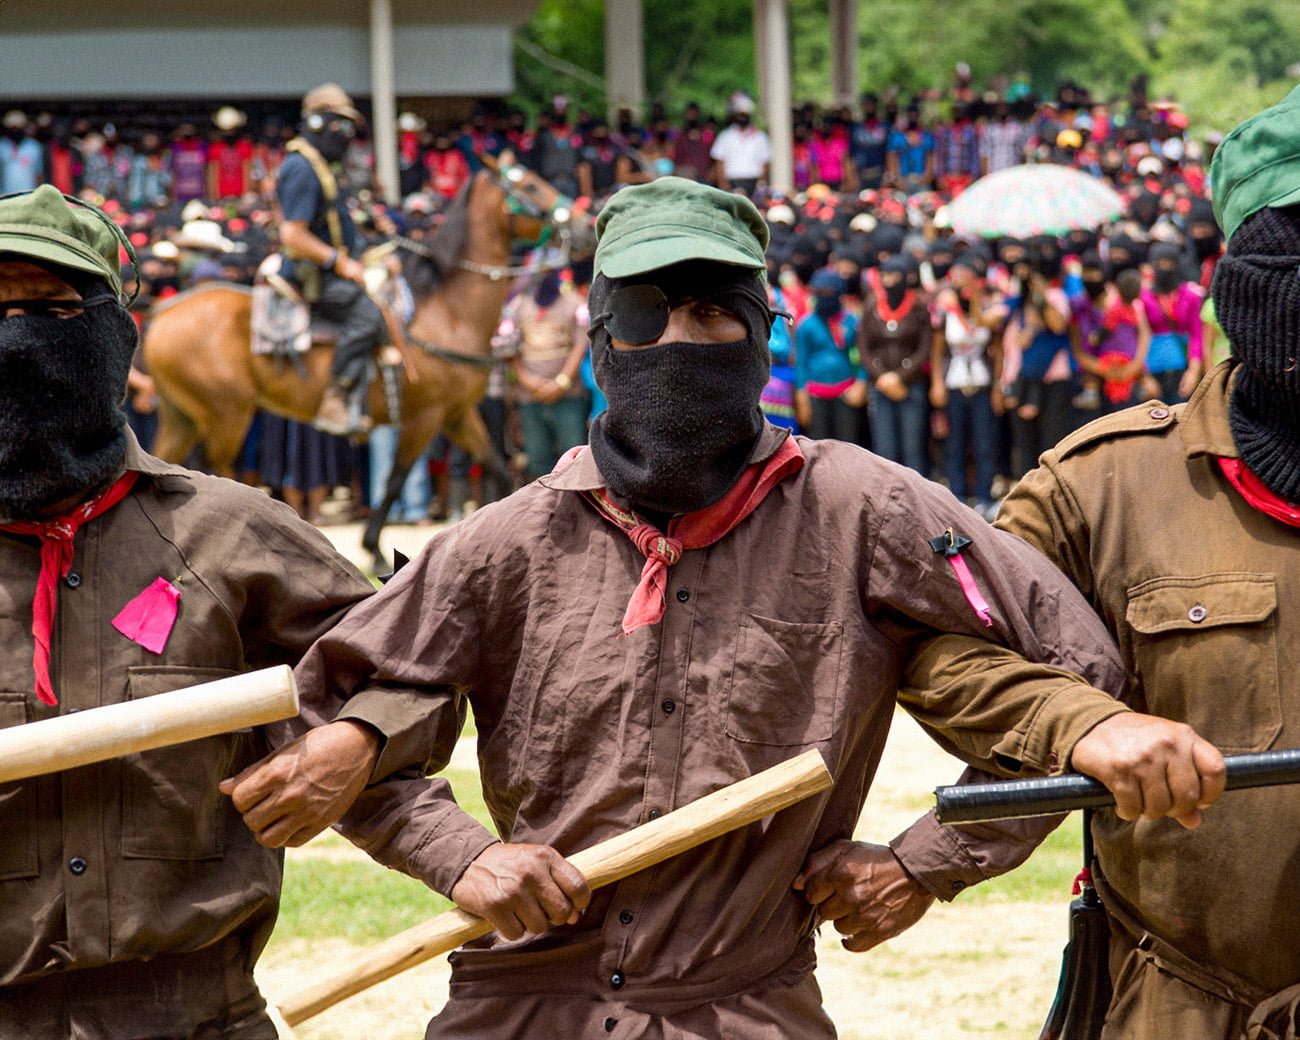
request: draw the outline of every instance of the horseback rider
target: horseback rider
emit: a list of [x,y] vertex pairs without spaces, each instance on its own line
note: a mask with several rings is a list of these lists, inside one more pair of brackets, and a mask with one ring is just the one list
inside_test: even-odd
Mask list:
[[366,361],[387,336],[383,314],[365,291],[363,264],[352,255],[360,239],[340,191],[333,165],[341,162],[363,118],[348,94],[339,86],[328,82],[313,89],[303,97],[299,137],[292,139],[277,178],[277,194],[280,206],[280,239],[291,277],[312,307],[313,313],[339,326],[331,370],[331,379],[312,425],[324,432],[341,435],[364,433],[371,423],[363,414]]

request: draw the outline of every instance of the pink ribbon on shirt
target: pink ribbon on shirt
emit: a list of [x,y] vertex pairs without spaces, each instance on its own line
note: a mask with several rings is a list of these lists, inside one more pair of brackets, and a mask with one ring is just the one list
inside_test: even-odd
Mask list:
[[968,603],[987,628],[993,626],[990,607],[980,591],[965,559],[961,554],[963,549],[972,544],[970,539],[957,533],[950,527],[944,534],[929,540],[929,544],[936,553],[942,553],[947,559],[957,579],[959,585]]

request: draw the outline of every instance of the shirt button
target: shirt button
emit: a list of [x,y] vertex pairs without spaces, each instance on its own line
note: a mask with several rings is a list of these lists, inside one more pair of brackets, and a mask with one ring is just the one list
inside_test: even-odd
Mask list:
[[665,699],[661,704],[661,708],[664,714],[671,715],[675,710],[676,705],[674,701],[670,699]]
[[85,873],[88,868],[88,863],[83,857],[75,856],[68,861],[68,868],[72,874],[79,876]]
[[628,925],[632,923],[634,916],[632,912],[625,909],[619,913],[619,921],[624,925]]
[[617,1024],[617,1019],[611,1017],[604,1020],[604,1028],[606,1032],[613,1032]]
[[615,971],[610,978],[610,987],[616,990],[622,988],[625,982],[625,977],[621,971]]
[[1188,612],[1188,619],[1194,623],[1198,624],[1204,621],[1208,615],[1208,610],[1201,604],[1195,604]]
[[77,572],[73,571],[68,573],[64,580],[67,587],[74,589],[78,588],[82,583],[82,578]]
[[682,588],[677,591],[676,596],[679,602],[685,603],[689,600],[690,594],[688,590],[684,588]]
[[1170,413],[1169,409],[1162,407],[1157,407],[1152,409],[1149,413],[1151,419],[1158,421],[1166,419],[1169,417]]
[[955,880],[951,883],[950,887],[953,893],[960,893],[966,887],[966,883],[961,880]]
[[652,820],[657,819],[661,816],[660,810],[656,809],[651,809],[648,814],[648,819]]

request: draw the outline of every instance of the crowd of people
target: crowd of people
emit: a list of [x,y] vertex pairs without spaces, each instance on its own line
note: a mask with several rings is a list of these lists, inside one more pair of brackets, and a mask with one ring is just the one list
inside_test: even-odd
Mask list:
[[[0,1036],[271,1039],[277,1032],[253,971],[280,907],[283,855],[332,824],[378,862],[417,878],[495,931],[452,953],[450,994],[425,1036],[567,1035],[834,1038],[815,975],[817,928],[829,923],[856,952],[897,936],[933,905],[1020,864],[1061,817],[943,830],[930,813],[885,846],[852,840],[899,705],[974,770],[1011,778],[1073,771],[1100,780],[1115,802],[1086,815],[1082,885],[1099,899],[1089,952],[1075,927],[1059,997],[1090,1036],[1294,1040],[1300,1016],[1296,798],[1254,782],[1218,807],[1232,771],[1223,754],[1259,752],[1282,787],[1297,642],[1287,636],[1300,502],[1300,381],[1296,361],[1296,273],[1300,266],[1300,89],[1231,130],[1214,155],[1212,215],[1165,129],[1113,175],[1129,202],[1113,226],[990,241],[953,232],[948,192],[888,168],[881,187],[775,196],[756,176],[751,195],[668,175],[616,192],[601,205],[589,269],[522,281],[499,340],[531,405],[573,400],[585,361],[608,399],[580,444],[541,478],[451,528],[377,589],[311,526],[253,489],[163,461],[142,450],[120,411],[138,338],[128,307],[146,285],[237,252],[224,233],[270,226],[191,213],[168,238],[45,186],[0,198],[0,587],[7,604],[0,729],[135,702],[262,666],[295,665],[300,717],[144,751],[71,736],[65,759],[32,764],[0,789],[1,875],[12,910],[0,923]],[[593,848],[815,748],[829,773],[820,795],[710,839],[595,891],[566,853]],[[306,95],[295,155],[314,169],[327,207],[295,209],[279,177],[282,230],[303,214],[314,264],[353,282],[357,237],[330,170],[360,117],[342,89],[327,83]],[[1014,472],[1079,416],[1194,391],[1186,404],[1126,408],[1048,447],[1006,498],[992,527],[972,509],[1001,465]],[[442,772],[472,710],[488,825],[462,809]],[[1233,354],[1206,374],[1204,282]],[[954,493],[925,478],[932,448],[908,455],[929,425]],[[136,234],[144,255],[122,276]]]
[[[656,105],[643,123],[625,109],[612,124],[557,97],[532,126],[521,112],[483,107],[461,125],[432,127],[411,111],[399,116],[400,206],[379,202],[371,146],[363,133],[349,145],[340,180],[361,231],[373,241],[398,231],[416,238],[435,232],[441,211],[487,157],[510,153],[571,197],[590,199],[594,211],[619,188],[674,174],[751,195],[770,224],[772,302],[791,317],[772,332],[773,379],[763,398],[769,419],[811,435],[853,441],[944,482],[990,517],[1006,488],[1067,432],[1097,415],[1146,399],[1184,400],[1225,344],[1204,299],[1222,240],[1207,199],[1206,170],[1217,139],[1197,140],[1176,104],[1148,101],[1140,80],[1123,103],[1104,103],[1073,83],[1037,100],[1021,84],[998,82],[979,93],[961,66],[950,89],[905,96],[894,90],[864,94],[859,112],[804,104],[794,114],[793,193],[769,188],[770,142],[754,122],[755,104],[741,91],[730,96],[721,121],[692,103],[675,123]],[[3,116],[0,181],[10,191],[44,181],[105,206],[136,244],[144,287],[138,312],[182,289],[211,278],[250,283],[258,263],[276,245],[275,177],[294,127],[275,117],[256,128],[229,104],[214,112],[209,134],[183,123],[171,135],[67,122],[14,110]],[[580,260],[558,275],[517,283],[498,338],[503,358],[489,390],[501,451],[529,479],[548,471],[603,405],[585,354],[587,267]],[[958,236],[948,226],[947,205],[980,176],[1027,161],[1068,164],[1108,181],[1124,195],[1128,210],[1110,226],[1022,240]],[[255,429],[242,468],[317,520],[330,487],[352,484],[361,512],[379,493],[392,435],[377,433],[378,460],[266,416]],[[431,467],[417,466],[397,520],[422,522],[484,492],[451,492],[470,472],[468,460],[437,444]],[[129,410],[148,444],[152,393],[146,373],[136,374]]]

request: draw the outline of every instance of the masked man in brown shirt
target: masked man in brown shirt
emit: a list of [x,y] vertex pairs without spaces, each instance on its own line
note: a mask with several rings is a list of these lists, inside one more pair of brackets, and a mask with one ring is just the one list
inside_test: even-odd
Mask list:
[[[602,212],[591,299],[593,367],[610,407],[554,472],[434,539],[417,560],[313,647],[298,671],[308,686],[421,697],[441,732],[418,761],[403,760],[391,741],[374,771],[442,768],[468,704],[475,711],[483,792],[502,841],[460,810],[442,785],[412,814],[394,802],[391,834],[362,844],[380,861],[410,872],[494,924],[497,934],[454,953],[451,1002],[430,1024],[426,1037],[612,1036],[646,1038],[774,1037],[817,1040],[835,1036],[814,979],[813,933],[820,916],[840,919],[863,910],[854,896],[859,871],[875,866],[849,843],[899,698],[944,745],[991,771],[1044,773],[1072,765],[1111,784],[1127,817],[1175,815],[1192,826],[1221,787],[1221,758],[1187,727],[1131,713],[1104,691],[1123,684],[1112,645],[1084,601],[1045,560],[912,472],[844,443],[798,439],[764,422],[758,405],[769,367],[764,221],[747,199],[671,176],[619,192]],[[587,847],[812,747],[820,750],[836,780],[831,791],[593,894],[562,854]],[[273,764],[244,773],[233,799],[265,841],[306,832]]]
[[[1214,208],[1229,242],[1212,286],[1216,313],[1237,355],[1211,371],[1186,405],[1145,404],[1091,424],[1048,451],[1003,504],[997,523],[1047,554],[1085,594],[1118,642],[1126,672],[1125,699],[1155,714],[1189,723],[1227,754],[1300,747],[1300,641],[1293,612],[1300,581],[1300,386],[1296,358],[1300,327],[1300,100],[1299,90],[1227,135],[1213,158]],[[1219,1040],[1295,1038],[1300,1014],[1300,800],[1291,786],[1236,792],[1194,832],[1160,821],[1136,822],[1102,810],[1092,818],[1096,857],[1091,870],[1109,917],[1112,995],[1103,1040]],[[941,831],[931,815],[891,843],[909,877],[893,876],[892,907],[863,945],[882,940],[919,916],[925,905],[1019,864],[1059,820]]]
[[[264,666],[292,663],[352,605],[370,594],[370,584],[313,529],[255,490],[162,463],[140,449],[121,413],[137,331],[123,301],[118,231],[103,213],[45,187],[0,200],[0,648],[0,726],[6,727],[150,696]],[[217,786],[288,738],[296,727],[283,725],[227,734],[0,786],[0,1037],[28,1040],[274,1040],[277,1034],[253,979],[253,967],[277,917],[283,856],[257,843]],[[304,698],[302,721],[318,727],[284,756],[288,763],[309,749],[351,764],[345,777],[318,768],[302,777],[318,810],[334,816],[366,785],[374,748],[402,738],[391,711],[397,702],[334,701],[320,689]]]

